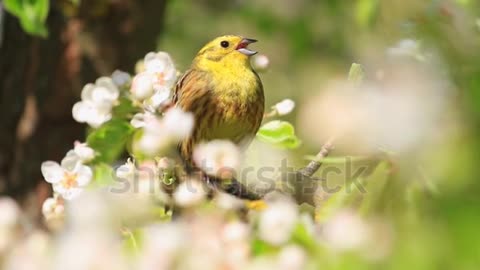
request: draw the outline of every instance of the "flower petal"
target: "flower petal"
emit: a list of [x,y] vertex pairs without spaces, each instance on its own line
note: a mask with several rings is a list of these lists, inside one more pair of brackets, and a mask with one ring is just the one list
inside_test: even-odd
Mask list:
[[86,102],[82,101],[75,103],[72,109],[72,115],[75,121],[79,122],[80,123],[84,123],[89,119],[88,116],[90,112],[91,109]]
[[82,187],[88,185],[92,179],[93,173],[91,168],[87,166],[83,165],[82,165],[78,163],[75,168],[73,172],[75,172],[77,177],[76,180],[79,187]]
[[178,108],[172,108],[166,112],[164,118],[162,119],[163,121],[165,131],[171,136],[176,139],[182,139],[188,136],[191,132],[193,128],[194,123],[194,119],[193,114],[189,112],[185,112]]
[[96,80],[96,86],[99,87],[107,89],[109,99],[113,101],[114,100],[118,99],[119,95],[119,91],[117,87],[113,81],[110,77],[102,77]]
[[62,184],[58,183],[56,184],[54,184],[53,187],[54,191],[61,195],[65,200],[70,200],[78,196],[83,190],[82,188],[74,187],[69,188],[65,188]]
[[153,74],[145,72],[144,72],[137,74],[133,79],[130,91],[133,97],[138,100],[143,100],[149,98],[154,92],[153,84],[155,79]]
[[79,158],[82,162],[88,162],[92,160],[95,156],[95,152],[92,148],[88,147],[86,143],[76,143],[73,151],[75,152],[75,153]]
[[41,164],[41,171],[46,181],[53,184],[61,181],[65,172],[65,171],[57,162],[51,161],[46,161]]
[[153,112],[157,110],[160,106],[166,104],[169,100],[171,91],[167,88],[163,87],[160,88],[162,89],[156,89],[155,93],[148,99],[144,101],[144,107],[148,110]]
[[75,166],[81,161],[80,157],[76,154],[74,150],[69,150],[66,155],[62,160],[61,163],[61,167],[69,171],[70,171],[74,170]]
[[82,101],[91,101],[92,99],[92,93],[95,87],[95,85],[91,83],[87,83],[83,88],[81,93],[81,97]]

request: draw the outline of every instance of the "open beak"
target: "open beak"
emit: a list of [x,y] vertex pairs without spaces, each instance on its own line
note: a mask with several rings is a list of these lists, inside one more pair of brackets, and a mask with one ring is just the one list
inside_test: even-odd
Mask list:
[[258,52],[248,49],[247,47],[249,44],[257,42],[257,40],[248,38],[243,38],[238,45],[237,44],[236,50],[245,55],[250,56],[254,55]]

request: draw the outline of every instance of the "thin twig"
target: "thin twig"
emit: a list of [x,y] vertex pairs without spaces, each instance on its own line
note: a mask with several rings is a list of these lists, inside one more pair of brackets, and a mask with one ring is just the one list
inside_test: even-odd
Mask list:
[[311,177],[314,173],[318,171],[322,164],[321,160],[327,157],[332,149],[334,148],[333,143],[336,137],[332,137],[327,140],[327,141],[322,147],[318,154],[316,155],[315,160],[313,160],[305,167],[299,170],[300,173],[306,176]]

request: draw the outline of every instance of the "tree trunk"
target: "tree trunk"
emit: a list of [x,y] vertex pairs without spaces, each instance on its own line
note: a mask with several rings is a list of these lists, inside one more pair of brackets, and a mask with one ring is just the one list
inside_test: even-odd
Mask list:
[[0,8],[2,14],[0,22],[0,58],[0,194],[9,195],[21,200],[34,191],[38,202],[50,193],[50,186],[44,182],[40,172],[40,163],[45,160],[60,161],[68,149],[72,149],[74,140],[84,141],[84,127],[73,120],[71,114],[72,105],[78,100],[82,86],[102,75],[109,75],[116,69],[131,71],[134,67],[135,62],[149,51],[155,50],[157,40],[162,29],[166,0],[151,0],[137,1],[120,0],[116,1],[81,1],[80,7],[74,7],[64,1],[52,1],[48,22],[49,35],[47,39],[42,39],[25,34],[21,28],[17,19]]

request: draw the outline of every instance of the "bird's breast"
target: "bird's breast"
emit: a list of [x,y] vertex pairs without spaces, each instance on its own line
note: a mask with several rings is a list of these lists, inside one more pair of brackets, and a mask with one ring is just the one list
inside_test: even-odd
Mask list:
[[207,105],[211,114],[199,115],[200,119],[197,123],[205,126],[198,128],[205,133],[198,135],[206,140],[221,139],[226,139],[231,140],[236,143],[241,143],[247,137],[254,137],[263,116],[264,104],[263,90],[258,79],[252,71],[251,74],[243,74],[239,79],[238,74],[224,77],[220,80],[213,80],[212,92],[209,104]]

